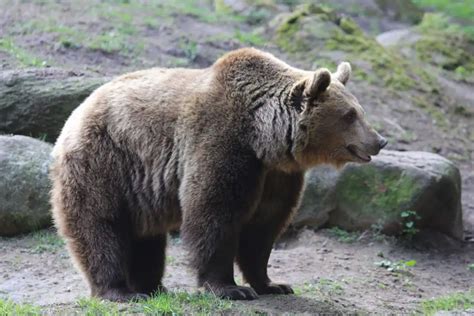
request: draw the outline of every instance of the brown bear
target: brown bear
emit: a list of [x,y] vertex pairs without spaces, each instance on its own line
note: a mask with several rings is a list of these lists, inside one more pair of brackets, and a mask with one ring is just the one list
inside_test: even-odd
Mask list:
[[[319,164],[326,163],[340,166],[347,162],[368,162],[387,142],[364,120],[364,111],[356,99],[345,87],[351,72],[349,63],[341,63],[333,75],[325,67],[313,72],[293,68],[269,53],[247,48],[228,53],[206,69],[166,69],[158,68],[126,74],[97,89],[72,114],[66,123],[53,151],[54,161],[51,172],[53,214],[59,232],[66,240],[70,254],[90,285],[92,295],[115,301],[123,301],[165,290],[162,284],[167,233],[180,227],[183,239],[189,250],[199,285],[221,297],[233,299],[256,299],[258,294],[283,294],[294,293],[289,285],[273,283],[267,275],[267,265],[273,244],[290,220],[298,205],[303,187],[305,170]],[[238,264],[249,287],[235,285],[234,277],[234,260]]]

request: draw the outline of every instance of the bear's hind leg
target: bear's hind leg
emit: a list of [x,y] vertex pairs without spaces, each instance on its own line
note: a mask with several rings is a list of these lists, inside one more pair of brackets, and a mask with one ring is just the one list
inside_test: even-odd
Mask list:
[[[74,257],[89,281],[91,289],[91,295],[113,301],[127,301],[142,297],[142,296],[131,291],[127,285],[127,279],[130,251],[130,245],[127,237],[121,229],[111,222],[100,220],[94,220],[94,222],[89,222],[87,228],[83,230],[81,234],[69,237],[68,245]],[[76,224],[78,226],[83,226],[80,219]]]
[[152,237],[140,239],[133,241],[132,244],[131,260],[129,278],[130,288],[139,293],[150,295],[156,292],[162,292],[166,291],[162,284],[162,279],[165,266],[166,250],[166,234],[159,234],[159,235]]

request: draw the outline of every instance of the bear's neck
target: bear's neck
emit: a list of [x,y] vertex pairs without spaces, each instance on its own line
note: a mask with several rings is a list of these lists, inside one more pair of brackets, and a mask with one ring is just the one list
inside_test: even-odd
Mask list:
[[296,144],[299,120],[299,108],[295,108],[291,103],[290,97],[292,88],[300,78],[296,78],[293,74],[288,72],[282,73],[276,73],[269,77],[268,73],[255,72],[255,75],[247,77],[246,80],[239,81],[237,90],[242,101],[243,110],[248,114],[254,128],[252,138],[253,142],[253,146],[258,158],[262,160],[268,166],[289,172],[298,171],[302,169],[294,157],[294,151]]
[[226,67],[222,67],[218,77],[230,96],[234,103],[249,119],[253,127],[251,137],[253,148],[258,158],[271,168],[276,168],[287,171],[301,170],[301,166],[297,163],[294,153],[297,138],[299,113],[300,109],[293,106],[290,99],[292,87],[303,78],[308,76],[308,72],[294,68],[273,57],[265,56],[258,54],[239,55],[230,63],[226,63]]

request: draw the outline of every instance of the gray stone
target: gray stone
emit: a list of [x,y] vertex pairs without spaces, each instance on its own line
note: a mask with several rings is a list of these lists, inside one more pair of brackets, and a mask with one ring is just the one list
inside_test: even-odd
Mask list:
[[45,138],[45,140],[53,142],[59,134],[66,120],[74,109],[99,86],[105,83],[108,79],[93,75],[53,68],[43,68],[39,69],[29,69],[11,70],[0,72],[0,128],[0,133],[17,134]]
[[39,140],[24,136],[14,136],[0,135],[0,236],[11,236],[36,230],[47,226],[51,224],[49,197],[50,183],[48,176],[48,170],[51,160],[50,153],[52,149],[52,145]]
[[[326,180],[328,176],[328,170],[318,168],[311,171],[308,176],[310,180],[304,196],[300,213],[295,218],[294,225],[316,223],[315,227],[319,227],[324,224],[331,226],[337,226],[346,230],[353,231],[370,229],[374,225],[378,225],[385,234],[400,234],[403,230],[403,222],[400,214],[405,211],[415,212],[420,218],[415,224],[417,228],[429,228],[446,234],[459,239],[463,238],[460,173],[456,166],[448,160],[438,155],[425,152],[401,152],[384,150],[368,164],[361,165],[349,164],[336,175],[331,175],[328,182],[317,190],[315,184]],[[322,199],[311,208],[314,198]],[[328,221],[320,220],[325,218],[328,213]]]
[[299,210],[293,220],[293,224],[297,227],[306,226],[316,228],[320,227],[326,223],[329,219],[329,212],[335,209],[336,205],[335,192],[335,188],[339,173],[336,169],[328,166],[324,166],[315,168],[306,173],[305,178],[306,186]]

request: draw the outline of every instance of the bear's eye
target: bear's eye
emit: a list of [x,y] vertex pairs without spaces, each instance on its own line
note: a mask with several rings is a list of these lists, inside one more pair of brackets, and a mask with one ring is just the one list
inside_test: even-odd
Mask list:
[[352,124],[355,120],[357,116],[355,109],[352,109],[346,113],[343,117],[344,121],[349,124]]

